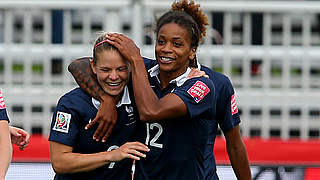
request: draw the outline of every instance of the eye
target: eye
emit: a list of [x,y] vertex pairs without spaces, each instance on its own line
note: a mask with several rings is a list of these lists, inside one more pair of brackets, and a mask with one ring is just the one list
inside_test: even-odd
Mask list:
[[110,69],[106,68],[99,68],[99,71],[106,73],[112,71]]
[[172,44],[176,47],[179,47],[183,45],[181,44],[183,43],[175,42]]
[[165,41],[160,39],[158,39],[157,42],[158,45],[162,45],[165,44]]
[[118,68],[118,71],[123,72],[128,70],[128,67],[122,67]]

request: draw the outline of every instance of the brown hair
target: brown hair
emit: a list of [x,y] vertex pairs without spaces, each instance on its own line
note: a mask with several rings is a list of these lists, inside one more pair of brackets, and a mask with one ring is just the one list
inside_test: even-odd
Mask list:
[[107,37],[106,39],[107,34],[106,33],[102,33],[96,40],[94,44],[93,53],[93,63],[96,64],[97,60],[97,58],[98,54],[105,50],[117,50],[117,48],[107,42]]

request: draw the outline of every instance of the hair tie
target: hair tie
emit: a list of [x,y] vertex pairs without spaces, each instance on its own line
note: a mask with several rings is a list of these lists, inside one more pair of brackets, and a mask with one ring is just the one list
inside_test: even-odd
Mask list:
[[100,45],[108,41],[108,39],[106,39],[96,44],[94,47],[95,48]]

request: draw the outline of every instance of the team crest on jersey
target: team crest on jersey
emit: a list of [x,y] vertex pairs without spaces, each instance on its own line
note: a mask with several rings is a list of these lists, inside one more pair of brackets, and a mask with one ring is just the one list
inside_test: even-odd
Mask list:
[[134,111],[133,107],[129,105],[130,106],[125,106],[125,109],[128,114],[128,122],[125,124],[128,126],[135,123]]
[[238,110],[236,102],[235,95],[232,95],[231,98],[231,112],[233,116],[235,114],[238,113]]
[[196,102],[197,103],[203,99],[210,91],[210,90],[207,86],[207,85],[200,81],[197,81],[187,92],[191,95]]
[[3,97],[1,90],[0,92],[0,109],[5,109],[6,107]]
[[65,133],[68,133],[70,121],[71,119],[71,114],[66,113],[62,112],[57,111],[56,119],[53,129],[54,130]]
[[133,107],[131,106],[125,106],[125,108],[126,110],[129,115],[128,116],[134,115],[133,114]]

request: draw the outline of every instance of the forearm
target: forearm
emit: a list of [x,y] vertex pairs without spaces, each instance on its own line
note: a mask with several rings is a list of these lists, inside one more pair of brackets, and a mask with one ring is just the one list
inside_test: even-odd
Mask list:
[[160,108],[161,110],[160,100],[156,95],[150,85],[144,62],[141,56],[141,59],[137,59],[135,60],[131,63],[132,67],[132,80],[134,92],[135,99],[137,107],[138,108],[141,120],[145,120],[147,121],[152,119],[154,120],[157,116],[159,113]]
[[10,164],[12,155],[12,146],[11,144],[9,131],[8,127],[1,127],[0,132],[0,170],[0,180],[4,180],[5,178],[6,173]]
[[241,146],[243,147],[235,149],[229,148],[228,147],[228,152],[232,167],[236,175],[239,180],[251,180],[251,173],[249,165],[249,163],[246,151],[244,145]]
[[98,168],[102,166],[110,163],[108,156],[108,152],[103,152],[91,154],[83,154],[68,152],[70,153],[65,153],[61,156],[60,157],[56,157],[52,162],[54,168],[57,173],[63,174],[67,174],[84,172],[91,171]]
[[244,144],[241,138],[240,134],[239,125],[234,128],[226,133],[226,142],[227,150],[232,167],[236,175],[239,180],[251,180],[251,173],[246,149]]
[[74,60],[68,67],[69,72],[72,74],[77,83],[81,88],[82,89],[88,93],[93,97],[99,100],[100,102],[105,100],[109,98],[112,99],[101,87],[98,82],[97,79],[90,66],[90,59],[88,58],[79,58],[81,59]]
[[96,169],[108,163],[110,163],[109,159],[111,159],[108,153],[110,152],[103,152],[88,154],[73,153],[73,148],[56,142],[50,141],[50,156],[53,167],[56,172],[61,174],[70,173],[84,172]]

